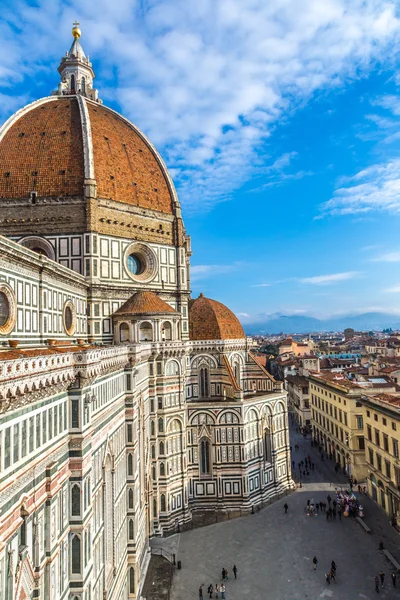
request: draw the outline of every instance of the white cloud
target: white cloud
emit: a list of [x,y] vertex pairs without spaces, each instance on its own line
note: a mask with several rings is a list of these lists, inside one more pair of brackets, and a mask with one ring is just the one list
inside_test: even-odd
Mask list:
[[400,213],[400,159],[394,159],[386,163],[373,165],[359,172],[354,177],[347,179],[347,185],[336,189],[332,198],[321,206],[322,214],[339,215],[366,213],[373,211],[387,211],[396,214]]
[[385,291],[385,292],[390,293],[400,293],[400,285],[396,285],[398,286],[394,286],[390,288],[387,288]]
[[206,279],[214,276],[231,272],[238,266],[236,265],[217,265],[196,265],[191,267],[191,280],[196,281],[202,279]]
[[261,287],[269,287],[273,284],[269,283],[263,283],[259,284],[251,285],[250,287],[254,288]]
[[300,283],[319,285],[325,285],[332,284],[338,282],[350,280],[358,277],[361,273],[354,271],[344,272],[340,273],[323,275],[299,279]]
[[400,262],[400,252],[389,252],[373,258],[370,260],[373,262],[380,262],[395,263]]
[[366,72],[375,61],[386,61],[395,51],[400,28],[396,0],[327,0],[320,2],[305,0],[248,0],[213,0],[178,0],[137,2],[133,0],[120,0],[111,4],[108,0],[98,0],[94,12],[92,0],[37,0],[34,6],[20,2],[3,11],[0,32],[6,51],[0,57],[0,84],[8,86],[24,77],[28,84],[33,77],[36,82],[41,73],[54,73],[54,88],[57,82],[55,63],[67,48],[70,23],[76,18],[81,21],[83,46],[95,61],[97,76],[96,83],[104,100],[118,101],[123,112],[141,128],[160,149],[174,173],[184,205],[204,210],[216,202],[226,200],[234,189],[243,184],[255,171],[259,173],[265,163],[263,144],[279,121],[287,117],[318,90],[341,84]]

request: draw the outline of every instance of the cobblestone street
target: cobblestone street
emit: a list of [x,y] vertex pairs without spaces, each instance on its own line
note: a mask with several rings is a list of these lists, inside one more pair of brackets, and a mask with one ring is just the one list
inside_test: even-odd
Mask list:
[[[299,461],[308,453],[317,466],[306,479],[302,488],[253,515],[183,533],[170,539],[171,549],[177,552],[177,559],[182,561],[182,569],[174,573],[171,600],[184,600],[197,597],[200,584],[204,584],[204,599],[209,583],[220,583],[222,567],[229,569],[226,596],[227,600],[241,600],[245,598],[280,600],[296,600],[330,598],[343,600],[366,599],[378,597],[390,600],[400,597],[400,580],[397,589],[393,589],[390,578],[393,568],[378,549],[380,540],[399,561],[400,555],[400,538],[371,499],[362,496],[362,502],[365,508],[365,522],[373,529],[371,534],[366,534],[355,519],[327,520],[324,514],[309,518],[304,510],[308,499],[325,501],[328,494],[334,497],[334,488],[347,481],[343,475],[336,475],[331,461],[321,462],[317,449],[311,448],[309,439],[305,440],[292,432],[292,446],[299,442],[300,450],[294,453],[294,460]],[[333,559],[337,565],[337,583],[327,584],[324,577]],[[385,585],[377,595],[374,588],[374,578],[382,569],[386,575]],[[234,581],[232,569],[234,563],[238,569],[238,579]],[[312,562],[314,554],[318,559],[318,568],[314,572]],[[290,511],[285,515],[283,507],[286,500]]]

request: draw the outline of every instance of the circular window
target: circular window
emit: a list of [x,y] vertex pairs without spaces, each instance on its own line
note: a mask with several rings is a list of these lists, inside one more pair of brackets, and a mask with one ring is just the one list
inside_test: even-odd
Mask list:
[[136,242],[131,244],[126,248],[125,255],[125,267],[128,274],[132,279],[138,282],[149,282],[156,276],[158,267],[156,254],[154,252],[148,245]]
[[72,301],[68,300],[64,305],[63,316],[63,322],[65,331],[68,336],[74,335],[76,328],[76,310],[74,305]]
[[127,266],[130,273],[136,276],[141,274],[144,270],[144,266],[141,259],[139,255],[135,254],[130,254],[127,259]]
[[5,292],[0,292],[0,326],[4,326],[7,321],[9,318],[10,311],[9,307],[9,303],[7,297],[4,293]]
[[15,295],[13,289],[9,285],[5,283],[0,283],[0,335],[6,335],[10,333],[14,329],[16,322],[16,317],[17,313],[16,308],[16,302]]

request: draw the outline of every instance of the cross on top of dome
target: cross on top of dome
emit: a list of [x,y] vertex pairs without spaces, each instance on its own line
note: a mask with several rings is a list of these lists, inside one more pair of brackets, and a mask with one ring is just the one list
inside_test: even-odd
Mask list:
[[92,87],[95,76],[89,57],[85,53],[80,42],[81,32],[78,21],[73,22],[72,35],[74,39],[70,49],[61,60],[58,70],[61,76],[61,80],[55,93],[58,95],[72,95],[79,94],[96,101],[101,102],[98,98],[98,91]]

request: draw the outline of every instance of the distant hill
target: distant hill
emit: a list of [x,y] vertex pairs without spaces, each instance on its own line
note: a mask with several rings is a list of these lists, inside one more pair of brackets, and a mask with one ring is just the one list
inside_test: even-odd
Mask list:
[[244,324],[244,329],[248,335],[264,333],[271,334],[282,333],[302,333],[326,331],[343,331],[346,327],[351,327],[357,330],[380,330],[391,327],[394,329],[400,329],[400,316],[391,314],[375,312],[353,315],[345,315],[329,319],[322,320],[302,315],[272,315],[263,320],[254,323]]

